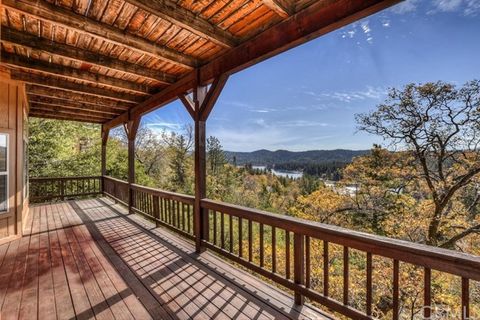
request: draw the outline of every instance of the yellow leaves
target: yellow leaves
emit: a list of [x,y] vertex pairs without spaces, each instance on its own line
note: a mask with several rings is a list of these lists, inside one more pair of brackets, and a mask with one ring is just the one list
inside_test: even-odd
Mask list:
[[352,206],[350,196],[340,194],[327,187],[323,187],[309,195],[298,197],[297,202],[290,210],[291,213],[296,216],[313,221],[328,222],[332,223],[334,217],[333,213],[334,213]]

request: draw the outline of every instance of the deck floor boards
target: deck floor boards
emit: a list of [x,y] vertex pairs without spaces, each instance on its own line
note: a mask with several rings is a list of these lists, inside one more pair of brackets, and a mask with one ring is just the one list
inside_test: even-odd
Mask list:
[[330,319],[318,310],[307,306],[300,308],[293,304],[293,299],[285,293],[238,269],[208,252],[199,255],[195,254],[193,244],[137,215],[129,215],[125,208],[106,198],[100,198],[39,205],[32,206],[24,227],[24,236],[11,242],[0,245],[0,319],[176,319]]

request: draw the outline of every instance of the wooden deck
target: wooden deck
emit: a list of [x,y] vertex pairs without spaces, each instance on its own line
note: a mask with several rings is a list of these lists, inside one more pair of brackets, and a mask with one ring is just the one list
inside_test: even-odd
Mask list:
[[294,306],[291,296],[226,263],[207,251],[200,256],[194,254],[194,246],[173,234],[136,215],[128,215],[123,207],[106,198],[102,198],[36,206],[32,207],[25,231],[27,236],[0,246],[0,319],[152,319],[328,319],[323,313],[306,305],[302,308]]

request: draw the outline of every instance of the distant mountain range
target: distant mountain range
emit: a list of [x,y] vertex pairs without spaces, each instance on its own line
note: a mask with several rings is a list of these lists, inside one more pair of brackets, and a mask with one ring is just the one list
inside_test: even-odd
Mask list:
[[296,163],[300,164],[315,163],[329,163],[334,162],[347,163],[351,162],[354,157],[364,155],[370,152],[370,150],[347,150],[343,149],[329,150],[316,150],[296,152],[284,150],[271,151],[263,149],[251,152],[237,152],[225,151],[225,155],[230,163],[234,163],[234,158],[237,165],[250,164],[260,166],[271,166]]

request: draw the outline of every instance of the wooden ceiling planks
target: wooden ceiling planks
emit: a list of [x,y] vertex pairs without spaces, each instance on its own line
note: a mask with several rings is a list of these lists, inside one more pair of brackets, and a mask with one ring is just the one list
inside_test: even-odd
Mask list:
[[29,58],[23,55],[18,54],[16,55],[4,52],[1,52],[1,58],[2,62],[13,67],[25,70],[30,70],[34,71],[57,78],[59,77],[69,81],[79,80],[86,83],[90,83],[94,85],[101,84],[108,86],[114,89],[116,88],[126,92],[132,92],[147,96],[151,93],[149,87],[144,85],[133,82],[123,80],[113,77],[106,76],[89,72],[63,65],[59,63],[50,63],[37,58],[33,58],[32,53]]
[[27,84],[26,89],[27,93],[30,94],[43,97],[83,103],[102,107],[111,108],[123,111],[125,111],[135,106],[135,103],[120,101],[106,97],[101,98],[94,96],[86,94],[64,90],[57,88],[54,89],[49,87]]
[[[27,90],[38,108],[53,105],[61,116],[72,115],[73,107],[93,111],[82,115],[82,122],[91,114],[98,116],[114,118],[116,110],[124,111],[136,105],[135,110],[149,110],[158,104],[158,98],[171,100],[178,96],[177,91],[190,87],[195,83],[194,76],[198,70],[202,82],[208,82],[220,71],[230,73],[234,72],[301,42],[291,37],[287,28],[284,35],[274,31],[279,25],[292,23],[299,33],[311,30],[302,20],[306,19],[308,24],[317,25],[322,23],[308,20],[301,12],[311,10],[321,10],[329,5],[342,9],[348,6],[354,14],[357,6],[361,12],[360,0],[108,0],[2,0],[0,5],[2,65],[8,67],[13,78],[29,83]],[[382,9],[398,1],[392,0],[366,0],[365,3],[378,3]],[[37,109],[36,113],[51,117],[49,110]],[[327,23],[336,28],[343,23],[336,21]],[[311,35],[301,41],[308,41]],[[65,109],[59,109],[63,103]],[[124,112],[120,118],[125,119]]]

